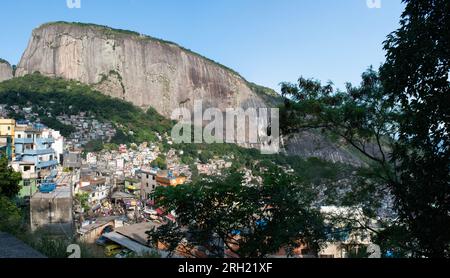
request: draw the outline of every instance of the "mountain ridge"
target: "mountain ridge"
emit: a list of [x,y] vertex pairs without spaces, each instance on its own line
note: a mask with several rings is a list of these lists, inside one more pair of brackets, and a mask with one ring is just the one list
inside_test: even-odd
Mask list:
[[276,97],[276,92],[248,81],[235,71],[197,53],[180,46],[175,43],[159,39],[132,31],[117,29],[101,25],[84,23],[53,22],[44,24],[33,30],[33,34],[17,68],[17,76],[39,72],[47,76],[60,77],[76,80],[94,86],[98,90],[107,95],[129,101],[145,110],[152,107],[168,118],[174,110],[181,107],[192,109],[194,100],[203,100],[205,107],[216,107],[222,110],[232,107],[241,108],[256,107],[264,107]]

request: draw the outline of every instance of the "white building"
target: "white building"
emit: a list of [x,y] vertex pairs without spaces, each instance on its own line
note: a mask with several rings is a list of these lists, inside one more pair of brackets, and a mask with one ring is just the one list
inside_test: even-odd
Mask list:
[[[363,225],[372,229],[375,230],[377,229],[376,221],[365,216],[361,208],[328,206],[321,207],[321,213],[324,215],[326,224],[330,224],[329,228],[332,229],[333,238],[331,238],[324,248],[319,252],[319,257],[326,258],[348,258],[350,252],[358,254],[364,249],[369,253],[370,253],[369,258],[381,258],[380,247],[372,243],[371,238],[372,233],[368,229],[364,229]],[[348,229],[348,224],[351,223],[352,229]]]

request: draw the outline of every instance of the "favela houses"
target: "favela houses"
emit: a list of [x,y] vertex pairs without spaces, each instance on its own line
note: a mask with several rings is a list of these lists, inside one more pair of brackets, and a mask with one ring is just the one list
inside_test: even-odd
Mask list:
[[[67,272],[92,271],[107,276],[109,271],[148,271],[143,275],[190,273],[211,276],[218,274],[259,273],[307,275],[303,270],[312,268],[314,277],[322,271],[335,275],[336,268],[354,273],[361,267],[365,273],[398,274],[395,262],[425,271],[425,259],[450,258],[450,120],[450,37],[450,0],[313,1],[235,0],[106,1],[21,0],[1,2],[0,44],[0,269],[14,267],[13,261],[3,264],[2,258],[47,258],[29,270],[63,267]],[[72,260],[79,266],[65,266],[66,260],[47,266],[45,262],[53,259],[112,259],[115,263],[89,265],[91,260]],[[381,272],[388,266],[393,272]]]

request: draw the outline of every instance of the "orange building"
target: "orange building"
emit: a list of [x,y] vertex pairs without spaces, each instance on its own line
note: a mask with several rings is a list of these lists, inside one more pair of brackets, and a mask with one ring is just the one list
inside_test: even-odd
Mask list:
[[171,171],[159,171],[156,177],[156,181],[158,185],[163,186],[176,186],[184,184],[186,181],[186,177],[182,177],[178,175]]

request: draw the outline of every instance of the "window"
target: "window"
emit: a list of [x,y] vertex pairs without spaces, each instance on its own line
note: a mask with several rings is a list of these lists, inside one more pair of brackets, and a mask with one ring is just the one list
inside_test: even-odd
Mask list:
[[18,134],[18,138],[20,139],[21,138],[21,134]]
[[146,175],[147,179],[149,179],[149,174]]
[[27,138],[30,139],[32,138],[32,135],[31,134],[27,134]]
[[9,127],[8,125],[8,131],[12,130],[11,129],[10,125]]
[[152,176],[152,179],[155,180],[156,178],[156,176]]
[[24,171],[26,172],[31,170],[31,167],[29,166],[24,166]]

